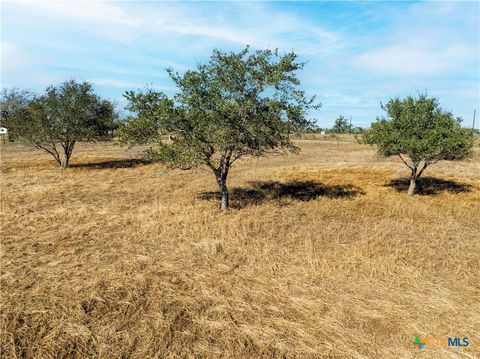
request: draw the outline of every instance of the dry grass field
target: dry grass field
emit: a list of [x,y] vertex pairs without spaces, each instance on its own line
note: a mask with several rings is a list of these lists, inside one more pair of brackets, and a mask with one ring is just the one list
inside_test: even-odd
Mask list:
[[[70,170],[58,170],[48,156],[19,145],[2,145],[1,202],[1,346],[3,358],[460,358],[480,358],[480,155],[477,147],[474,159],[457,163],[441,162],[427,170],[421,194],[412,199],[406,195],[405,168],[398,160],[380,161],[371,148],[348,142],[301,140],[302,154],[245,160],[233,167],[229,180],[233,209],[223,214],[218,209],[215,179],[207,170],[186,171],[166,169],[159,164],[148,164],[133,160],[136,151],[105,144],[76,148]],[[468,336],[471,345],[466,348],[415,348],[412,343],[414,336]]]

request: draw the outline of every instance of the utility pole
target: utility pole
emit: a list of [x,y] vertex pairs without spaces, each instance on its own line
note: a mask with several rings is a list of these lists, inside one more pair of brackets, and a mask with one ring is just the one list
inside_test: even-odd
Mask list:
[[350,114],[349,132],[349,136],[351,134],[352,128],[352,117]]
[[472,130],[476,129],[475,128],[475,123],[476,113],[476,109],[474,109],[473,120],[472,126]]

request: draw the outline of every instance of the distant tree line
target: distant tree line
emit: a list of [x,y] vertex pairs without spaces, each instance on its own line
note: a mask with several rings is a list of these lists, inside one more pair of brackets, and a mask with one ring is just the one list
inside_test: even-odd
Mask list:
[[119,122],[114,103],[97,96],[89,82],[78,83],[72,80],[48,88],[41,95],[19,90],[4,90],[1,96],[1,126],[6,126],[13,138],[49,153],[62,168],[68,167],[75,144],[81,141],[93,141],[111,138],[114,128],[120,143],[132,146],[141,144],[149,146],[142,156],[151,160],[157,160],[175,168],[188,169],[203,165],[212,171],[220,191],[220,208],[225,211],[229,205],[229,195],[227,183],[232,165],[246,156],[264,156],[276,152],[298,152],[299,149],[291,139],[293,135],[316,132],[361,134],[363,143],[376,146],[380,155],[387,157],[398,156],[411,171],[411,182],[409,194],[414,194],[418,180],[427,167],[441,160],[462,160],[472,155],[473,131],[461,128],[461,120],[439,106],[438,100],[424,95],[391,100],[381,107],[387,115],[378,119],[366,130],[360,127],[353,127],[347,117],[339,116],[331,129],[321,129],[307,117],[309,110],[321,108],[314,97],[308,97],[300,87],[298,73],[305,65],[294,52],[280,55],[277,51],[265,50],[251,51],[249,47],[237,53],[214,50],[209,61],[181,74],[169,68],[167,72],[179,91],[172,97],[149,88],[124,93],[128,103],[126,108],[131,115]]
[[365,128],[357,126],[356,127],[352,126],[351,130],[343,131],[338,131],[332,127],[327,127],[311,126],[305,130],[305,133],[316,134],[324,133],[327,134],[361,134],[365,132],[366,130]]
[[364,133],[365,129],[357,126],[353,126],[347,118],[342,115],[335,120],[334,125],[330,128],[325,127],[325,128],[320,127],[315,124],[316,120],[312,120],[312,125],[308,127],[305,131],[307,133],[321,133],[323,132],[327,134],[354,134],[358,135]]

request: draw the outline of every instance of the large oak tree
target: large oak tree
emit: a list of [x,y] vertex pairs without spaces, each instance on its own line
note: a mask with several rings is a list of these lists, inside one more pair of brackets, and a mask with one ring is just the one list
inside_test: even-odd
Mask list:
[[229,204],[227,178],[232,164],[244,156],[262,156],[278,150],[293,151],[299,150],[291,141],[290,136],[303,130],[309,123],[306,117],[308,110],[319,106],[301,90],[297,72],[303,69],[304,63],[297,61],[297,55],[293,53],[279,55],[277,51],[265,50],[251,51],[248,47],[239,53],[225,53],[215,49],[209,62],[197,65],[196,69],[187,71],[182,75],[170,69],[168,73],[179,90],[173,99],[151,89],[125,93],[129,103],[128,109],[137,115],[128,118],[118,132],[123,142],[134,145],[148,143],[152,146],[146,151],[145,156],[165,161],[176,167],[185,169],[200,165],[207,166],[213,171],[221,193],[221,210],[227,209]]

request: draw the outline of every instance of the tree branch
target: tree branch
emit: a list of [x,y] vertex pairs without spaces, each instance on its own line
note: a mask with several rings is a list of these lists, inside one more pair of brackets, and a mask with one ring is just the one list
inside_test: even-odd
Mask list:
[[33,145],[35,148],[43,150],[52,155],[55,159],[58,164],[61,164],[61,161],[60,156],[56,148],[56,145],[53,143],[50,144],[51,148],[47,147],[47,145],[43,145],[40,143],[34,143]]
[[413,171],[413,167],[408,164],[401,155],[402,154],[398,154],[399,158],[403,161],[403,163]]
[[418,171],[417,178],[419,178],[422,174],[423,172],[430,163],[427,161],[425,161],[424,164],[419,172]]

